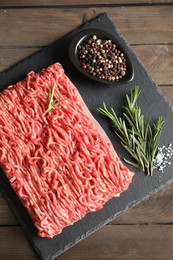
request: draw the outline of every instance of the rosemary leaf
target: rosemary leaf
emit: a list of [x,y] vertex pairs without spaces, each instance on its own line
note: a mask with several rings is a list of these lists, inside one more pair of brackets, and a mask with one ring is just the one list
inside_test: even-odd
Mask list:
[[131,162],[125,159],[124,160],[128,163],[136,167],[141,169],[142,171],[146,171],[148,175],[152,175],[154,166],[154,161],[156,156],[160,138],[163,126],[163,121],[162,117],[159,117],[156,123],[151,126],[150,121],[145,125],[144,115],[141,114],[141,108],[137,105],[137,101],[140,94],[139,86],[135,86],[134,90],[131,90],[130,95],[126,95],[126,99],[127,105],[123,107],[124,113],[123,111],[124,120],[120,116],[119,118],[112,107],[109,111],[105,103],[103,103],[103,108],[99,107],[97,110],[102,114],[107,117],[112,121],[113,127],[116,135],[120,138],[122,146],[126,149],[131,156],[134,161]]
[[43,114],[44,116],[49,112],[53,110],[60,110],[64,109],[61,107],[57,107],[55,108],[54,106],[60,103],[65,101],[66,100],[68,99],[60,99],[60,97],[58,97],[55,99],[53,99],[54,95],[54,90],[56,86],[55,82],[52,86],[52,89],[48,91],[48,99],[49,101],[48,106],[47,108]]
[[151,156],[150,169],[150,173],[152,176],[154,165],[154,161],[157,153],[157,149],[158,147],[161,134],[163,125],[164,121],[163,123],[162,117],[159,117],[156,124],[153,124],[153,129],[154,127],[153,133],[153,137],[151,141],[152,157]]
[[124,158],[124,161],[128,164],[134,166],[136,168],[142,169],[141,168],[141,166],[137,163],[130,161]]

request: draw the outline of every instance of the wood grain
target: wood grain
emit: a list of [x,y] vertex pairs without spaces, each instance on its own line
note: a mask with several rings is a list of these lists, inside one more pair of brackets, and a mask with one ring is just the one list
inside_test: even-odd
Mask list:
[[120,4],[124,5],[128,4],[158,4],[163,3],[168,4],[173,3],[173,1],[169,0],[125,0],[119,0],[115,1],[111,0],[104,1],[106,0],[95,0],[93,3],[93,0],[50,0],[36,0],[38,1],[30,0],[32,1],[24,0],[1,0],[0,5],[0,6],[5,7],[13,6],[17,7],[26,6],[33,6],[37,5],[38,6],[58,6],[79,5],[106,5],[111,4],[115,6],[116,5],[120,5]]
[[11,48],[13,49],[7,48],[0,48],[0,70],[1,72],[8,69],[13,66],[17,63],[28,57],[33,54],[41,48]]
[[124,224],[124,225],[128,224],[132,225],[133,224],[162,224],[173,223],[173,183],[166,188],[159,192],[155,194],[141,204],[133,208],[124,214],[123,214],[116,219],[112,222],[109,224]]
[[[72,259],[79,260],[82,255],[84,260],[93,260],[97,259],[102,260],[121,260],[134,259],[132,260],[145,259],[149,260],[158,259],[171,259],[173,251],[172,244],[171,240],[173,239],[173,226],[171,225],[164,226],[158,225],[119,225],[114,227],[112,230],[112,226],[107,226],[103,228],[89,237],[78,245],[59,257],[58,260],[68,260]],[[162,245],[162,250],[159,249]],[[104,243],[100,244],[102,240]]]
[[21,228],[22,227],[0,227],[0,259],[3,260],[11,260],[9,259],[18,260],[36,260],[37,258],[35,253],[32,249]]
[[1,38],[0,47],[17,46],[44,46],[48,44],[72,30],[83,23],[85,21],[90,19],[103,12],[107,12],[125,36],[128,42],[132,44],[150,44],[154,43],[161,44],[173,43],[173,33],[172,29],[173,19],[173,5],[169,6],[151,6],[147,7],[143,6],[119,7],[91,8],[38,8],[8,9],[4,10],[0,10],[0,32]]
[[[58,260],[121,260],[134,259],[132,260],[144,259],[151,260],[155,259],[160,260],[160,259],[171,260],[173,253],[172,241],[173,237],[173,225],[117,225],[115,226],[106,226],[79,243],[68,251],[56,258]],[[0,259],[5,260],[36,260],[37,258],[32,250],[23,233],[20,227],[0,227],[0,240],[1,242]],[[109,238],[111,233],[111,239]],[[7,246],[11,245],[10,248]]]
[[7,204],[7,201],[3,198],[1,194],[0,195],[0,226],[5,225],[18,225],[18,223],[16,219],[13,214],[9,208]]
[[133,49],[141,61],[145,66],[148,71],[152,76],[153,80],[155,80],[156,83],[160,85],[173,85],[173,45],[141,45],[139,46],[132,46]]

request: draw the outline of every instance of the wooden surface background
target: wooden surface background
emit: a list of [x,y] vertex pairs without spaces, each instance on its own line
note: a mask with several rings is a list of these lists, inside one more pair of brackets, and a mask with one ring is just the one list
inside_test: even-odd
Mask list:
[[[0,0],[0,71],[3,71],[29,55],[42,48],[98,14],[103,12],[107,12],[118,26],[121,31],[136,53],[146,67],[169,101],[173,104],[173,1],[169,0],[128,0],[119,0],[115,1],[111,0],[49,0],[22,0]],[[75,246],[57,258],[60,260],[120,260],[125,259],[164,260],[173,259],[173,185],[154,195],[137,207],[132,209]],[[36,260],[37,258],[29,244],[20,226],[10,211],[4,199],[0,196],[0,260]]]

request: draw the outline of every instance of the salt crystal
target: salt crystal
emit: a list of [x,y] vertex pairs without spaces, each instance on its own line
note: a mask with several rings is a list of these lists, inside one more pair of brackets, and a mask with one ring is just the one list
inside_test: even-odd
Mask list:
[[172,144],[169,144],[167,148],[164,144],[162,147],[158,147],[158,153],[155,159],[154,166],[155,169],[156,167],[159,171],[163,172],[164,168],[168,165],[171,165],[171,162],[167,159],[171,159],[171,158],[173,155],[173,153]]

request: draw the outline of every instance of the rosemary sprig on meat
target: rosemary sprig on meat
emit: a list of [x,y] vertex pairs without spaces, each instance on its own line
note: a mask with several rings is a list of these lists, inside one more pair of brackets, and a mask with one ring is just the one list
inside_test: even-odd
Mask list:
[[111,119],[116,134],[120,139],[121,143],[125,149],[129,152],[134,161],[129,161],[124,159],[127,163],[132,165],[135,167],[139,168],[143,171],[146,171],[148,175],[153,175],[154,161],[156,156],[163,125],[162,117],[158,118],[156,123],[151,126],[149,121],[146,125],[144,119],[144,115],[141,114],[141,108],[137,104],[137,100],[140,94],[139,87],[135,85],[134,91],[131,90],[130,96],[126,95],[127,106],[123,106],[124,112],[123,111],[124,120],[120,116],[119,118],[112,107],[109,111],[104,102],[103,104],[103,108],[99,107],[98,110],[100,113]]
[[52,89],[48,91],[48,97],[49,101],[48,106],[43,115],[45,116],[47,113],[53,110],[60,110],[64,108],[60,107],[56,107],[56,109],[54,106],[60,103],[65,101],[66,100],[68,99],[60,99],[59,95],[56,99],[52,98],[54,97],[54,90],[56,86],[55,82],[52,86]]

